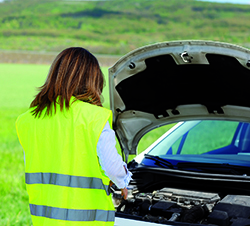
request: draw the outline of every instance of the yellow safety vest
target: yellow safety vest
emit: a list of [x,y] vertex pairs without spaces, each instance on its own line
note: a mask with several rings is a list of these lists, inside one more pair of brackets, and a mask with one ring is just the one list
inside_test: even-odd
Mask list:
[[107,121],[111,122],[112,115],[110,110],[77,100],[73,97],[72,96],[70,110],[64,109],[60,112],[60,105],[57,104],[56,113],[51,116],[44,116],[45,109],[40,118],[35,118],[31,113],[32,109],[25,113],[19,116],[16,122],[16,127],[19,140],[25,152],[25,178],[27,191],[29,196],[30,210],[33,222],[33,226],[78,226],[87,225],[89,226],[114,225],[115,212],[110,193],[109,183],[109,179],[104,173],[100,166],[97,154],[97,143],[100,135]]

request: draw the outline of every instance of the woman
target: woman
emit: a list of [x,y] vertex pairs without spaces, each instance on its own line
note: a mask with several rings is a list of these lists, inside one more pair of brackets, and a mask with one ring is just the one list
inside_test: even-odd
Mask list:
[[100,96],[103,89],[104,79],[97,60],[93,55],[83,48],[67,48],[57,56],[52,64],[47,78],[44,85],[40,87],[40,91],[32,102],[28,111],[17,118],[16,125],[17,133],[25,154],[25,176],[27,191],[29,196],[30,210],[34,226],[49,226],[114,225],[114,209],[110,193],[110,184],[115,183],[126,200],[127,196],[127,186],[131,178],[131,173],[127,170],[126,165],[118,154],[115,148],[115,134],[110,128],[112,117],[111,111],[102,107]]

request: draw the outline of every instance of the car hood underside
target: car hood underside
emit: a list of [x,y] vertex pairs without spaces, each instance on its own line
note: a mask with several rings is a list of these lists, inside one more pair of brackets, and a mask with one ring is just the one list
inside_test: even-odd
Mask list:
[[250,95],[249,83],[250,71],[250,51],[244,48],[238,46],[225,43],[202,41],[179,41],[177,42],[167,42],[146,46],[133,51],[121,58],[114,66],[109,69],[110,95],[111,108],[114,116],[113,121],[113,126],[123,151],[124,151],[127,159],[129,154],[136,154],[136,149],[139,141],[144,134],[157,127],[170,123],[194,119],[222,119],[237,120],[250,122],[250,103],[249,99]]

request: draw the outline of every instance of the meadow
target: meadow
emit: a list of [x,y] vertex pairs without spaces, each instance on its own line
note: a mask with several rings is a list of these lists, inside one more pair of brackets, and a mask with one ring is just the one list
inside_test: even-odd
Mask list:
[[249,21],[250,13],[250,5],[224,4],[205,2],[201,2],[194,0],[172,0],[164,1],[160,0],[148,1],[143,0],[109,1],[75,1],[67,0],[63,1],[23,0],[16,0],[14,1],[6,1],[0,5],[0,49],[9,50],[56,52],[70,46],[84,46],[93,53],[104,54],[122,55],[138,47],[162,41],[198,39],[207,40],[211,40],[234,43],[249,48],[250,39],[249,32],[250,25],[245,21]]
[[[0,209],[0,226],[28,226],[32,225],[28,207],[28,198],[25,187],[24,168],[24,160],[22,148],[18,141],[15,129],[15,121],[20,114],[26,111],[29,107],[29,105],[37,91],[37,87],[43,85],[49,70],[49,65],[21,64],[0,64],[0,117],[1,121],[0,132],[0,158],[1,162],[0,169],[0,198],[1,202]],[[138,154],[146,148],[162,134],[165,132],[166,128],[161,128],[156,130],[153,135],[146,135],[141,141],[138,147]],[[104,107],[109,108],[108,83],[108,67],[101,67],[106,79],[106,85],[103,92],[104,103],[103,103]],[[117,142],[117,148],[120,154],[120,149]],[[130,157],[130,161],[133,157],[133,156]]]
[[0,157],[1,161],[0,170],[0,198],[1,202],[0,211],[0,225],[6,226],[17,225],[24,226],[31,225],[31,220],[29,215],[28,202],[28,197],[25,189],[24,176],[24,166],[23,151],[18,141],[15,129],[15,121],[19,114],[20,114],[27,110],[32,99],[36,92],[35,87],[42,85],[44,81],[49,68],[47,65],[32,65],[10,64],[0,64],[0,90],[1,94],[0,103],[0,116],[1,120],[0,135]]

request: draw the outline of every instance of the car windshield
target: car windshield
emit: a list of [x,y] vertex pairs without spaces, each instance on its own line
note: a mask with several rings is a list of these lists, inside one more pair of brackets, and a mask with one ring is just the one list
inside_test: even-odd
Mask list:
[[180,123],[177,126],[171,133],[167,133],[159,139],[148,153],[148,155],[155,156],[168,160],[174,165],[178,162],[192,162],[215,163],[225,163],[235,165],[240,165],[249,166],[250,164],[249,157],[250,159],[250,124],[248,123],[235,121],[205,120],[198,120],[194,121],[188,121]]

